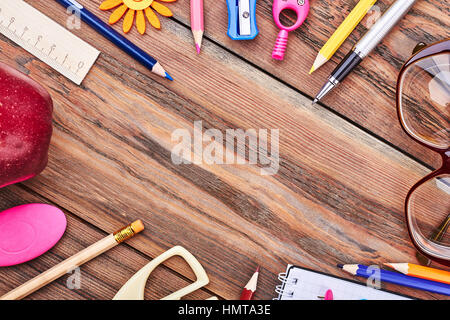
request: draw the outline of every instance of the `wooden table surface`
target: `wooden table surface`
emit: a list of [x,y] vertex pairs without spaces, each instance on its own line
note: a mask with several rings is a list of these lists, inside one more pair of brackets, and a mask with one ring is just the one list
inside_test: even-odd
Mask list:
[[[103,52],[81,86],[77,86],[4,37],[0,35],[0,59],[26,73],[48,89],[54,101],[54,128],[47,169],[35,179],[0,189],[0,210],[31,202],[50,203],[63,209],[68,219],[68,228],[60,242],[51,250],[33,261],[14,267],[0,268],[0,295],[8,291],[135,219],[141,218],[147,228],[143,233],[82,266],[81,289],[71,290],[66,287],[67,275],[31,295],[29,299],[110,299],[130,277],[150,260],[175,245],[182,245],[197,257],[210,276],[210,284],[187,297],[199,300],[214,295],[226,299],[236,299],[258,264],[262,268],[256,299],[273,299],[278,274],[290,263],[352,279],[335,267],[337,263],[380,264],[384,262],[415,262],[415,252],[407,234],[403,210],[404,197],[411,186],[439,163],[439,159],[402,133],[396,114],[394,98],[398,71],[418,41],[430,43],[450,36],[449,8],[447,0],[419,0],[407,15],[346,80],[319,105],[312,105],[311,100],[334,67],[366,30],[365,18],[330,61],[310,76],[308,72],[319,49],[358,1],[312,0],[310,13],[302,27],[290,35],[287,55],[282,63],[269,57],[278,31],[273,22],[271,0],[257,1],[257,20],[260,33],[254,41],[233,41],[226,36],[227,16],[226,1],[205,0],[205,37],[201,55],[196,55],[189,23],[189,0],[166,4],[174,11],[174,18],[161,18],[162,30],[149,29],[143,37],[133,28],[127,37],[156,57],[176,81],[171,82],[152,74],[85,25],[76,34]],[[202,120],[203,129],[279,129],[280,168],[276,175],[261,175],[259,165],[173,164],[170,151],[178,142],[171,139],[172,132],[180,127],[193,132],[193,121]],[[146,299],[157,299],[191,282],[194,276],[182,259],[174,258],[155,271],[147,285]],[[52,1],[26,0],[64,26],[67,12]],[[439,295],[388,285],[388,289],[423,299],[446,298]],[[78,0],[106,22],[110,13],[97,10],[101,0]],[[378,5],[383,12],[392,1],[378,1]],[[121,23],[114,27],[120,31]]]

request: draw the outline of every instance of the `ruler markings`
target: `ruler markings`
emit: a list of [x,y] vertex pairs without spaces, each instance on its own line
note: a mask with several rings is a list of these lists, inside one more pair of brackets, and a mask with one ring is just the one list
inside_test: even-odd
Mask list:
[[83,80],[95,62],[100,52],[96,49],[73,34],[22,0],[0,0],[0,32],[8,38],[74,82],[79,85]]

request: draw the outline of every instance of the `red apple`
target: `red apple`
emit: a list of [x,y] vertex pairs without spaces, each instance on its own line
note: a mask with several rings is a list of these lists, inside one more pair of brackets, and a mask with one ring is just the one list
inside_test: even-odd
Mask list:
[[0,188],[15,183],[29,179],[40,173],[46,167],[48,160],[48,152],[52,131],[52,118],[53,104],[49,93],[39,84],[24,74],[7,65],[0,62]]

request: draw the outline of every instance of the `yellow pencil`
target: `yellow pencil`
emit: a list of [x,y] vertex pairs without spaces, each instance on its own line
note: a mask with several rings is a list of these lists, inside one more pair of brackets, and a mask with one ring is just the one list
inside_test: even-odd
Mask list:
[[406,275],[444,283],[450,284],[450,272],[433,268],[418,265],[407,263],[384,263],[384,265],[388,266]]
[[330,59],[340,46],[354,29],[366,14],[372,6],[377,0],[360,0],[350,13],[320,50],[309,73],[310,74],[321,66]]

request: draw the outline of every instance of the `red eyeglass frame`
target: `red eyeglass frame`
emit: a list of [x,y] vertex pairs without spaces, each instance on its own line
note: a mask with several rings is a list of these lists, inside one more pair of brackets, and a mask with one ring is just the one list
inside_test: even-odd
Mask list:
[[429,254],[423,251],[417,243],[416,243],[410,227],[409,220],[408,203],[411,195],[417,188],[429,180],[441,174],[450,174],[450,148],[444,149],[431,146],[421,141],[409,133],[404,122],[400,108],[400,98],[401,100],[400,88],[402,77],[408,66],[421,59],[446,52],[450,54],[450,39],[446,39],[426,47],[417,52],[405,62],[401,69],[397,79],[396,94],[396,103],[398,119],[404,132],[415,141],[429,149],[434,151],[440,154],[442,158],[442,166],[425,176],[412,186],[407,195],[405,201],[405,213],[408,232],[412,242],[416,249],[422,254],[432,260],[447,266],[450,266],[450,257],[447,259],[442,259]]

